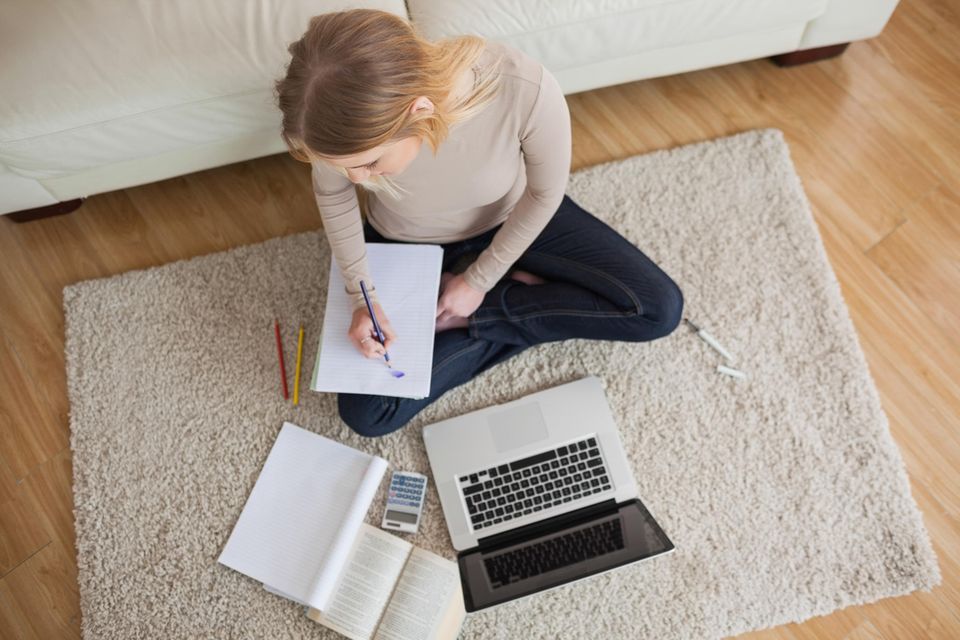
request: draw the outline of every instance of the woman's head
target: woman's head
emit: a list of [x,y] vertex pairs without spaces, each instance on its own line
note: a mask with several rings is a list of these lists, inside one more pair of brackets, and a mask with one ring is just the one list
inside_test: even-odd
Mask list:
[[320,15],[312,18],[303,37],[288,47],[292,57],[284,77],[276,82],[277,101],[282,113],[282,135],[293,156],[305,162],[324,161],[354,180],[376,188],[380,177],[401,172],[414,159],[422,141],[426,141],[435,152],[453,124],[469,118],[493,97],[497,82],[496,67],[464,88],[460,84],[468,74],[485,47],[483,39],[467,36],[432,43],[418,36],[404,19],[383,11],[361,9]]

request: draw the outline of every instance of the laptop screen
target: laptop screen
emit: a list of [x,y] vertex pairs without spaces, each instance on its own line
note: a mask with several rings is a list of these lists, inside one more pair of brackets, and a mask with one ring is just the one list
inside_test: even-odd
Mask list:
[[459,564],[467,611],[474,611],[538,592],[650,557],[671,551],[673,545],[640,500],[631,500],[599,512],[594,510],[584,517],[566,522],[563,526],[546,530],[542,528],[521,540],[516,539],[491,547],[474,549],[460,554]]

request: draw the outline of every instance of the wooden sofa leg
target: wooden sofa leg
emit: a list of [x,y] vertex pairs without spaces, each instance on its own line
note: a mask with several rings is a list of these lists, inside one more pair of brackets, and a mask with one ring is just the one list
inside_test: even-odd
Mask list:
[[79,208],[83,202],[84,198],[79,198],[73,200],[61,202],[42,207],[19,211],[2,216],[11,220],[16,223],[23,223],[70,213]]
[[770,57],[779,67],[790,67],[831,58],[840,55],[848,47],[849,43],[839,44],[791,52]]

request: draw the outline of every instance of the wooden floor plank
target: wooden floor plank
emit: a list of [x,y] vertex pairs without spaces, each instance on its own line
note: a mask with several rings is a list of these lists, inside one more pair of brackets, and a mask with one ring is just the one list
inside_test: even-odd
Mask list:
[[[638,102],[644,105],[650,118],[663,122],[675,146],[690,144],[735,134],[740,131],[715,103],[711,96],[700,89],[697,80],[697,72],[659,78],[654,82],[640,82],[616,87],[624,97],[621,120],[632,127],[643,128],[647,126],[647,119],[636,117],[631,111]],[[762,128],[763,124],[757,124],[752,128]],[[634,153],[640,153],[644,149],[637,149]]]
[[[627,153],[626,148],[618,131],[613,131],[610,125],[609,109],[599,109],[592,92],[588,92],[577,96],[571,100],[571,119],[576,121],[580,130],[589,132],[587,140],[593,146],[594,152],[590,158],[602,158],[606,159],[620,157]],[[582,143],[577,151],[582,155]]]
[[[747,129],[759,119],[766,126],[781,129],[789,146],[793,163],[799,167],[817,167],[817,169],[799,172],[807,196],[817,210],[844,221],[840,228],[860,246],[869,246],[899,222],[893,205],[881,195],[868,189],[869,178],[857,172],[843,158],[824,152],[825,143],[816,131],[815,125],[798,118],[789,107],[771,98],[768,83],[758,83],[744,70],[732,67],[700,72],[702,77],[699,81],[737,129]],[[867,195],[861,198],[853,195],[861,193]]]
[[886,637],[869,621],[864,621],[862,624],[843,637],[843,640],[894,640],[896,639]]
[[848,608],[827,616],[821,616],[813,618],[801,624],[792,624],[788,626],[798,640],[823,640],[844,637],[855,633],[857,629],[869,624],[863,612],[858,608]]
[[[849,98],[844,88],[817,64],[782,69],[758,62],[726,68],[724,72],[744,76],[767,97],[767,103],[789,112],[789,117],[809,126],[810,134],[817,136],[818,157],[821,163],[837,162],[831,169],[841,171],[841,176],[866,187],[865,191],[884,205],[877,207],[861,193],[858,215],[862,220],[871,220],[871,233],[865,235],[859,246],[866,247],[887,234],[902,220],[901,211],[936,186],[940,180],[939,176],[913,157],[895,137],[890,136],[883,122],[875,117],[872,110]],[[842,55],[835,64],[845,64]],[[861,47],[863,43],[855,43],[852,47]]]
[[0,504],[0,578],[4,578],[19,569],[22,564],[53,540],[60,542],[66,549],[74,549],[73,505],[71,460],[69,448],[64,450],[36,468],[18,484],[16,493],[11,500]]
[[960,38],[960,11],[956,2],[949,0],[935,0],[928,2],[902,2],[895,12],[896,19],[891,22],[891,38],[876,39],[873,44],[885,59],[892,61],[898,70],[910,79],[927,101],[935,105],[948,117],[957,122],[960,115],[960,86],[953,82],[944,82],[944,77],[955,77],[960,75],[960,59],[956,56],[954,47],[916,47],[918,41],[942,38],[946,42],[956,43]]
[[[0,254],[3,258],[3,266],[0,270],[0,329],[9,349],[18,355],[20,368],[32,389],[45,398],[48,406],[56,414],[61,425],[66,429],[68,408],[66,395],[61,392],[67,387],[63,346],[63,323],[62,298],[51,296],[34,270],[39,266],[17,243],[15,224],[0,215]],[[35,419],[32,414],[18,419],[28,422]]]
[[[877,190],[873,177],[850,161],[859,152],[852,150],[837,154],[829,138],[820,131],[829,128],[826,122],[808,119],[798,105],[816,99],[817,94],[806,95],[802,89],[796,89],[796,76],[791,76],[790,86],[794,91],[776,89],[775,81],[768,76],[772,66],[762,60],[703,72],[702,82],[711,88],[711,96],[725,102],[725,114],[739,127],[747,129],[760,113],[762,118],[784,132],[795,164],[817,169],[801,173],[801,178],[811,200],[819,205],[817,209],[824,214],[843,220],[842,230],[862,249],[871,246],[897,226],[902,220],[900,211],[908,201],[895,202],[882,190]],[[798,95],[804,95],[805,101],[796,100]],[[860,144],[853,137],[851,144]]]
[[74,214],[78,226],[94,251],[111,274],[154,267],[188,257],[180,246],[168,247],[162,243],[160,235],[155,234],[129,195],[137,190],[123,190],[98,195],[87,200],[81,209]]
[[[14,474],[1,455],[0,457],[0,504],[7,502],[15,497],[17,490],[17,480]],[[2,339],[2,334],[0,334],[0,339]]]
[[224,207],[232,212],[229,238],[231,246],[259,242],[275,237],[319,229],[321,222],[311,190],[309,166],[298,162],[287,156],[273,156],[253,162],[236,163],[231,171],[212,171],[188,175],[198,201],[206,208]]
[[27,502],[21,492],[11,500],[0,505],[0,580],[5,578],[40,550],[51,542],[51,537],[38,520],[34,505]]
[[[851,45],[841,58],[822,62],[822,70],[843,86],[850,98],[868,109],[871,113],[915,160],[924,164],[945,183],[960,174],[960,128],[955,125],[960,118],[936,98],[936,93],[945,87],[957,84],[957,71],[931,65],[932,78],[914,75],[919,63],[907,63],[901,52],[932,49],[952,50],[957,40],[954,34],[916,34],[916,29],[910,25],[909,6],[918,4],[933,5],[943,4],[934,0],[919,2],[901,2],[881,37]],[[892,164],[899,162],[901,155],[887,159]],[[918,36],[925,44],[919,46]]]
[[[0,640],[31,640],[37,637],[30,624],[30,617],[47,614],[42,610],[23,610],[16,601],[14,592],[4,579],[0,579]],[[53,636],[57,638],[62,636]]]
[[937,395],[951,408],[960,407],[960,381],[957,376],[960,359],[960,344],[953,336],[944,334],[910,298],[875,264],[849,240],[831,217],[820,215],[817,220],[827,253],[840,282],[842,291],[852,315],[857,314],[856,325],[861,338],[875,338],[878,348],[888,355],[889,362],[898,366],[909,364],[918,375],[917,385],[927,388],[931,400]]
[[743,634],[736,636],[739,640],[800,640],[797,634],[795,625],[783,625],[781,626]]
[[187,175],[174,178],[128,190],[127,195],[136,211],[143,219],[147,234],[177,260],[185,259],[225,249],[229,247],[220,229],[221,225],[229,223],[220,209],[209,210],[202,207],[195,199],[191,186],[193,182]]
[[15,629],[17,640],[43,640],[80,638],[80,620],[79,597],[77,589],[77,573],[73,549],[67,549],[59,541],[53,540],[0,582],[0,620],[6,630]]
[[3,409],[0,413],[0,459],[13,474],[16,480],[22,479],[35,467],[68,446],[68,430],[49,406],[45,390],[31,379],[20,357],[12,348],[4,334],[0,332],[0,388],[3,394]]
[[28,224],[16,225],[12,230],[24,254],[30,257],[37,279],[45,289],[49,298],[55,301],[61,301],[63,288],[78,281],[103,277],[111,273],[102,260],[102,254],[94,249],[77,220],[83,216],[66,216],[38,220]]
[[21,484],[23,495],[23,503],[31,508],[35,521],[41,524],[51,539],[58,541],[66,549],[75,549],[75,536],[73,514],[73,491],[72,457],[70,449],[65,449],[36,469]]
[[871,249],[867,254],[947,336],[960,336],[960,193],[943,185],[906,211],[906,222]]
[[602,163],[611,156],[604,147],[603,142],[594,135],[590,128],[591,118],[586,108],[576,96],[572,96],[569,101],[571,116],[571,124],[573,133],[572,154],[572,169],[576,170]]
[[919,591],[907,597],[890,598],[876,604],[870,604],[863,607],[865,615],[881,634],[887,637],[896,639],[905,638],[915,638],[927,640],[956,640],[959,627],[953,612],[935,595],[929,592]]

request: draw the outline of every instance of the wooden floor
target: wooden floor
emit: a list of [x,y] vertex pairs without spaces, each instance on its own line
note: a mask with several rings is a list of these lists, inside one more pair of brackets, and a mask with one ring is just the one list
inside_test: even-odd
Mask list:
[[[932,591],[847,609],[825,617],[743,636],[748,638],[839,639],[960,638],[960,435],[960,63],[960,6],[952,0],[906,0],[880,38],[853,44],[841,58],[787,70],[762,60],[569,96],[574,126],[574,169],[756,128],[777,127],[785,133],[880,394],[941,564],[944,584]],[[74,215],[19,225],[0,218],[0,637],[54,639],[81,635],[74,534],[61,290],[67,284],[168,262],[319,227],[306,167],[279,155],[90,198]]]

